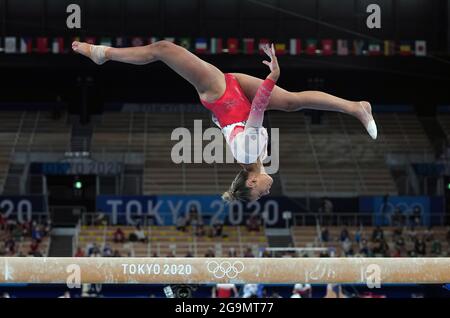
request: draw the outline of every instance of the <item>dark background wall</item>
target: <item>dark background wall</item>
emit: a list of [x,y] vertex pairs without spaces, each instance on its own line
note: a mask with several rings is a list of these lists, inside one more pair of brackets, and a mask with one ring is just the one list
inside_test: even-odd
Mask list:
[[[274,41],[292,38],[339,38],[354,39],[359,37],[399,40],[427,40],[429,57],[401,57],[283,56],[279,58],[282,71],[280,85],[294,91],[318,89],[350,99],[369,99],[375,103],[409,103],[423,105],[432,112],[437,104],[450,104],[450,63],[448,57],[450,0],[0,0],[0,36],[89,36],[224,37],[267,37]],[[80,76],[93,78],[94,91],[103,101],[188,102],[197,101],[196,91],[176,74],[160,63],[155,63],[145,66],[136,66],[111,63],[98,67],[85,58],[73,54],[59,55],[46,54],[14,55],[0,54],[0,62],[2,91],[0,102],[21,101],[54,101],[60,96],[78,95],[77,80]],[[223,72],[244,72],[261,78],[268,72],[261,63],[262,56],[227,55],[221,56],[205,56],[203,58],[219,67]],[[382,29],[369,31],[366,26],[366,6],[373,2],[382,7]],[[72,3],[80,4],[82,11],[82,29],[69,31],[66,26],[66,7]]]

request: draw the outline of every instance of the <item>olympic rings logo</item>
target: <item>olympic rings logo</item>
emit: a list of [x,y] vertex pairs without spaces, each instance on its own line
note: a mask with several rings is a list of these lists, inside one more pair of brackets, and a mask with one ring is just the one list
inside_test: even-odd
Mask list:
[[233,279],[237,277],[244,269],[244,264],[240,261],[233,261],[235,262],[225,261],[220,262],[214,261],[210,261],[207,265],[207,270],[214,275],[215,278],[220,279],[226,277],[230,279]]

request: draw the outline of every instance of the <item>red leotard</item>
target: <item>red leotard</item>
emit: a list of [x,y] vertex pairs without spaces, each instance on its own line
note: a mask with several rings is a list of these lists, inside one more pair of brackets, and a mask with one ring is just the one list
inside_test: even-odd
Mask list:
[[211,110],[219,122],[222,128],[235,123],[247,121],[250,111],[252,105],[244,93],[237,79],[231,74],[225,72],[226,88],[224,93],[220,98],[215,101],[210,103],[203,100],[200,101],[207,109]]

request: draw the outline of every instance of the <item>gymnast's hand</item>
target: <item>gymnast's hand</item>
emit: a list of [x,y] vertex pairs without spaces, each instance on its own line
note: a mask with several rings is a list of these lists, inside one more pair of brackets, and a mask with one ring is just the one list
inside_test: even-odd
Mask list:
[[265,60],[262,63],[270,67],[271,73],[266,77],[276,82],[277,82],[278,79],[280,75],[280,69],[279,67],[277,58],[275,54],[275,49],[273,44],[270,46],[267,44],[262,46],[262,48],[266,54],[270,57],[271,61],[270,62]]

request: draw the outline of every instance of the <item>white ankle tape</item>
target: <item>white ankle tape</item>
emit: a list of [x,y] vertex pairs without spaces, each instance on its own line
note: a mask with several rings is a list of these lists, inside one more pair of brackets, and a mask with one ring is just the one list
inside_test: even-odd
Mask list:
[[90,48],[91,58],[95,63],[100,65],[106,62],[107,61],[105,53],[107,46],[99,45],[91,45]]

